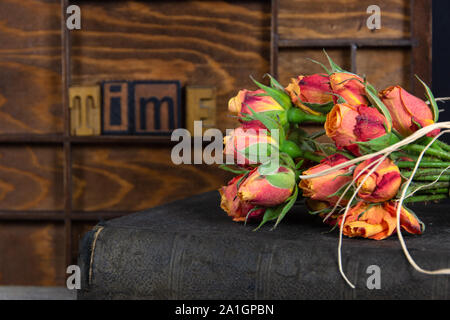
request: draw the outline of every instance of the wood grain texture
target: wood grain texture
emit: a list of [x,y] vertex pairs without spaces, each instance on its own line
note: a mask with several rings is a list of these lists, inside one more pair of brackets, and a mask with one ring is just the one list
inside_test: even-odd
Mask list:
[[270,13],[270,1],[174,1],[146,2],[134,1],[107,2],[103,1],[83,1],[80,5],[83,16],[82,31],[72,32],[72,65],[73,83],[92,83],[102,80],[126,79],[131,80],[180,80],[183,85],[211,85],[217,88],[218,121],[220,129],[235,127],[234,121],[226,114],[228,100],[241,88],[255,88],[248,75],[260,79],[269,69]]
[[0,285],[28,285],[51,286],[63,286],[65,283],[65,272],[66,268],[64,260],[64,230],[63,225],[52,223],[30,223],[0,222]]
[[0,146],[0,210],[63,210],[62,191],[62,148],[51,146],[30,146],[19,145],[15,146]]
[[9,0],[0,1],[0,67],[2,74],[0,78],[0,133],[45,133],[62,132],[62,124],[60,66],[60,29],[59,0],[48,1],[30,0],[17,1]]
[[[408,90],[411,88],[410,77],[410,69],[411,55],[409,49],[395,48],[359,48],[356,54],[356,71],[359,75],[365,76],[379,91],[389,86],[398,84]],[[328,66],[327,60],[321,49],[282,49],[279,55],[280,79],[282,84],[286,86],[289,82],[290,78],[303,74],[310,74],[324,71],[321,66],[306,59],[310,58],[320,62]],[[345,69],[350,70],[351,60],[350,49],[327,49],[327,52],[334,61]]]
[[381,90],[393,85],[400,85],[407,90],[411,90],[411,74],[410,70],[411,60],[411,52],[407,49],[367,49],[363,48],[357,50],[357,73],[361,75],[366,75],[368,80],[374,85],[376,89]]
[[[385,0],[381,1],[365,0],[280,0],[278,30],[281,39],[324,39],[347,38],[406,38],[410,36],[409,17],[409,0]],[[381,29],[377,30],[369,30],[366,25],[366,21],[369,16],[366,12],[368,6],[377,4],[381,10]]]
[[[307,58],[315,60],[320,62],[327,66],[328,66],[327,60],[322,50],[323,49],[307,49],[287,48],[279,51],[279,78],[280,82],[283,86],[287,86],[291,78],[297,77],[299,75],[306,75],[316,73],[325,73],[324,69],[319,65],[308,60]],[[327,52],[335,62],[346,70],[350,70],[350,49],[327,49]]]
[[114,211],[127,210],[136,211],[207,191],[216,189],[225,183],[230,178],[230,174],[219,169],[215,166],[199,165],[174,165],[170,158],[171,149],[167,147],[157,147],[147,148],[133,147],[111,148],[99,146],[84,146],[74,148],[73,155],[74,184],[73,193],[73,211],[83,210],[90,211]]

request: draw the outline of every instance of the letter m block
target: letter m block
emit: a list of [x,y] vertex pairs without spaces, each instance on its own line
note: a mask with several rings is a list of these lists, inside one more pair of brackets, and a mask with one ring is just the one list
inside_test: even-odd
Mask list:
[[140,134],[163,135],[170,135],[174,129],[181,127],[181,90],[179,81],[135,81],[133,84],[133,97],[132,97],[134,109],[134,134]]

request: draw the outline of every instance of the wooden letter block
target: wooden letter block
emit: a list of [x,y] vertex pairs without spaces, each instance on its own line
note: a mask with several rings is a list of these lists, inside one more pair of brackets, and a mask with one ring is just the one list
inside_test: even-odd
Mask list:
[[169,134],[175,129],[181,127],[181,91],[179,81],[135,81],[133,84],[134,128],[135,134],[151,134],[162,135]]
[[83,136],[90,135],[99,135],[101,130],[100,129],[100,86],[74,86],[69,88],[70,112],[70,120],[71,124],[70,131],[71,135]]
[[214,128],[216,125],[216,92],[215,87],[209,86],[190,86],[186,88],[186,128],[190,131],[191,135],[194,135],[194,121],[202,120],[204,129],[210,128]]
[[130,133],[129,122],[130,107],[129,102],[129,84],[125,81],[108,81],[102,83],[102,108],[102,134],[126,134]]

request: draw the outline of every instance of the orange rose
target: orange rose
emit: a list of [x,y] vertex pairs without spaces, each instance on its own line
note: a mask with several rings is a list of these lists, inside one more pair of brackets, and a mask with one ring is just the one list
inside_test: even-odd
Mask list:
[[[239,91],[237,95],[229,100],[228,107],[229,111],[233,113],[237,113],[239,117],[244,117],[253,113],[250,108],[256,113],[274,112],[277,113],[284,111],[283,107],[270,96],[264,95],[265,93],[262,89],[251,91],[245,89]],[[250,121],[250,122],[261,127],[265,127],[257,120]]]
[[[434,123],[431,109],[424,101],[407,92],[406,90],[399,86],[392,86],[382,91],[381,91],[379,95],[382,101],[388,109],[391,115],[394,129],[404,136],[408,136],[419,129],[416,123],[423,127],[427,126]],[[439,131],[438,129],[427,134],[430,136],[435,136]]]
[[268,159],[273,151],[278,148],[278,141],[267,134],[269,133],[266,129],[262,129],[258,127],[252,127],[246,124],[241,127],[239,127],[231,131],[230,134],[224,137],[224,154],[233,158],[238,165],[244,166],[259,163]]
[[239,188],[238,193],[239,198],[243,201],[254,205],[271,207],[283,203],[292,193],[295,183],[295,174],[291,169],[284,167],[280,167],[276,173],[268,175],[263,175],[259,172],[259,168],[255,168],[242,183]]
[[333,95],[329,93],[332,92],[330,85],[328,76],[325,74],[314,74],[309,76],[300,76],[291,79],[291,83],[285,88],[286,92],[289,94],[294,105],[311,114],[320,115],[321,113],[312,109],[301,102],[319,104],[325,104],[333,101]]
[[[358,196],[364,200],[370,202],[383,202],[392,199],[397,193],[402,181],[399,168],[390,159],[386,158],[377,168],[365,181],[358,192]],[[353,175],[355,179],[359,174],[359,177],[356,181],[356,185],[359,186],[373,167],[370,167],[364,170],[364,168],[381,157],[379,156],[367,160],[359,164],[355,169]],[[362,169],[364,172],[360,175]]]
[[260,209],[252,211],[249,215],[249,212],[255,207],[247,203],[241,201],[237,195],[237,184],[240,178],[241,179],[243,175],[240,175],[230,180],[227,186],[224,186],[219,189],[219,192],[221,196],[221,207],[229,216],[233,218],[233,221],[245,221],[248,214],[247,221],[260,221],[264,215],[265,209]]
[[[372,204],[362,201],[350,209],[345,220],[343,230],[343,234],[349,237],[361,237],[379,240],[385,239],[396,231],[396,203],[388,202],[381,204]],[[400,214],[400,219],[401,227],[409,233],[418,234],[422,233],[421,225],[417,218],[403,207]],[[339,226],[341,226],[343,215],[341,215],[338,220]]]
[[[329,76],[330,82],[331,87],[334,93],[340,96],[346,100],[347,104],[352,106],[356,106],[362,104],[368,105],[369,103],[368,99],[366,98],[365,87],[363,83],[363,79],[356,75],[351,74],[347,73],[335,73]],[[334,97],[335,101],[337,101],[337,97]]]
[[386,134],[385,124],[387,119],[375,108],[364,105],[353,106],[349,104],[336,104],[328,114],[324,125],[327,136],[331,138],[339,149],[345,148],[354,154],[358,156],[360,155],[358,146],[354,142],[365,142],[377,138]]
[[[352,177],[343,175],[347,173],[347,168],[343,168],[327,175],[309,179],[302,179],[299,184],[299,186],[303,192],[303,196],[314,200],[325,201],[331,204],[335,204],[340,196],[338,195],[331,196],[344,186],[346,184],[352,181]],[[303,175],[309,175],[318,173],[349,160],[349,159],[344,156],[339,154],[335,154],[322,160],[321,163],[303,172]]]

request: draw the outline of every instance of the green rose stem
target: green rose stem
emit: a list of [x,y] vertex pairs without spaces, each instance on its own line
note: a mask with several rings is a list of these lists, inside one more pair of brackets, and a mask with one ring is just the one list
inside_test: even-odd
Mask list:
[[437,140],[434,142],[443,149],[450,152],[450,146],[447,144],[439,140]]
[[[445,168],[449,166],[450,166],[450,162],[427,161],[421,161],[419,165],[419,168]],[[409,161],[400,161],[396,163],[399,168],[414,168],[416,164],[415,162]]]
[[300,109],[298,108],[290,108],[287,112],[287,116],[288,122],[293,123],[301,123],[310,122],[323,124],[326,120],[326,116],[324,115],[313,115],[306,113]]
[[287,140],[282,143],[280,150],[288,155],[293,158],[302,158],[310,160],[316,162],[320,162],[324,157],[321,156],[309,151],[304,151],[300,149],[298,145],[295,142]]
[[[450,153],[444,151],[433,149],[427,149],[426,153],[425,154],[437,157],[443,160],[450,160]],[[411,144],[410,145],[406,145],[404,148],[405,151],[409,151],[413,153],[419,154],[423,151],[424,147],[424,146],[421,145]]]
[[407,198],[403,201],[403,203],[422,202],[445,199],[449,196],[448,195],[438,194],[436,195],[424,195],[414,196]]
[[414,182],[412,183],[411,183],[408,189],[409,190],[415,190],[419,187],[421,187],[421,188],[418,192],[425,190],[428,190],[438,188],[449,188],[450,186],[450,184],[447,182],[437,182],[431,185],[428,185],[431,183],[427,182]]
[[425,190],[421,189],[418,191],[416,192],[419,194],[449,194],[449,189],[447,188],[436,188],[438,189],[433,189]]
[[[448,181],[450,181],[450,175],[441,175],[438,180],[438,175],[420,176],[416,176],[415,174],[414,179],[414,181],[435,181],[435,180],[443,182]],[[406,175],[405,175],[406,177],[408,176]]]
[[[414,180],[417,177],[428,176],[432,175],[437,176],[441,174],[442,170],[437,168],[423,169],[423,168],[417,170],[414,176]],[[402,175],[406,177],[410,177],[412,172],[410,171],[405,171],[401,173],[403,174]],[[450,175],[450,172],[445,172],[441,175],[444,176]]]

